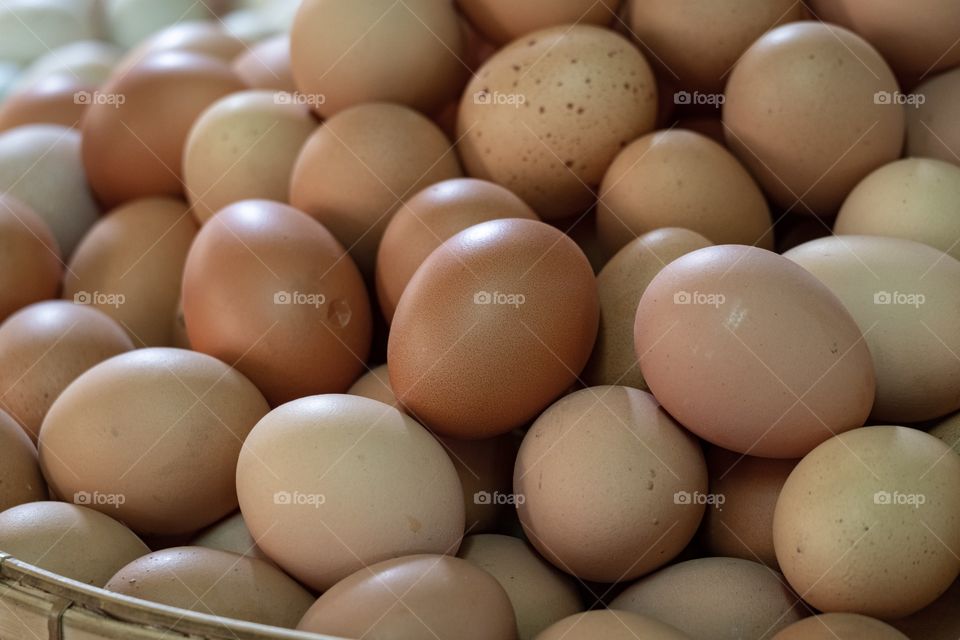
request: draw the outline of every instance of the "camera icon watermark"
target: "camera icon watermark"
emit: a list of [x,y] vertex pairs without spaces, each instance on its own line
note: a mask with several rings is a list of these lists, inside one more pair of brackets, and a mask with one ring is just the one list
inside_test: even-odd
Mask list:
[[311,306],[318,308],[326,303],[326,298],[324,294],[314,293],[307,293],[296,291],[292,292],[284,291],[279,291],[274,293],[273,300],[275,305],[290,305]]
[[515,293],[505,293],[497,291],[492,292],[486,291],[477,291],[472,298],[475,305],[494,305],[511,306],[517,309],[525,303],[526,299],[523,294]]
[[297,91],[293,92],[281,91],[276,91],[273,98],[274,104],[281,105],[300,105],[312,107],[323,106],[326,102],[326,96],[323,94],[316,94],[304,93]]
[[682,490],[674,493],[674,503],[678,505],[697,505],[712,506],[716,508],[721,511],[726,499],[724,494],[703,493],[698,491],[690,492]]
[[874,104],[881,105],[896,105],[911,106],[917,109],[926,102],[926,95],[918,93],[905,94],[899,91],[890,92],[886,91],[877,91],[874,95]]
[[100,506],[110,506],[118,510],[126,502],[126,498],[124,494],[118,494],[102,493],[98,491],[90,492],[84,491],[74,492],[73,503],[77,505],[93,507]]
[[498,506],[511,505],[521,505],[525,503],[525,495],[521,494],[505,493],[497,491],[490,492],[486,491],[479,491],[474,494],[474,504],[479,505],[494,505]]
[[302,493],[298,491],[291,492],[285,491],[279,491],[274,493],[273,500],[274,504],[282,506],[309,506],[318,509],[326,503],[325,495],[321,494],[316,494]]
[[511,106],[518,108],[526,103],[526,95],[515,93],[502,93],[498,91],[481,90],[473,93],[473,102],[477,105],[490,105]]
[[725,103],[725,95],[721,93],[704,93],[697,91],[692,92],[684,91],[676,91],[673,96],[674,104],[679,105],[705,105],[717,108],[721,106]]
[[705,293],[697,291],[691,292],[683,290],[674,293],[673,300],[674,304],[681,305],[701,305],[712,306],[716,308],[724,304],[726,299],[724,295],[719,293]]
[[74,303],[79,305],[104,307],[109,306],[117,308],[125,304],[126,300],[125,295],[119,294],[104,293],[97,291],[91,292],[81,291],[74,294]]
[[918,510],[921,505],[926,504],[926,498],[925,494],[913,493],[902,493],[898,491],[889,492],[881,490],[874,493],[873,497],[873,501],[875,505],[911,506]]
[[926,299],[925,295],[920,293],[908,293],[896,291],[891,292],[887,291],[878,291],[874,293],[873,299],[875,305],[884,305],[911,306],[917,309],[925,303]]
[[97,91],[90,91],[82,90],[74,93],[73,98],[74,104],[79,105],[104,105],[113,106],[117,108],[126,103],[126,96],[122,94],[104,93]]

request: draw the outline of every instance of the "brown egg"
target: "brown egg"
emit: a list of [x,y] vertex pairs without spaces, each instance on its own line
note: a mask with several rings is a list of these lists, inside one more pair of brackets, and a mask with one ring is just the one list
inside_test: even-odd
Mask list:
[[243,85],[226,63],[211,57],[180,51],[168,51],[149,56],[122,73],[115,74],[101,89],[101,99],[90,105],[83,122],[83,159],[92,189],[105,206],[113,207],[133,199],[154,196],[177,196],[183,193],[182,160],[184,146],[190,129],[197,117],[210,105],[223,96],[243,89]]
[[512,0],[459,0],[458,5],[473,25],[492,41],[499,44],[504,44],[536,30],[559,25],[578,24],[593,24],[603,26],[610,24],[616,16],[621,0],[527,0],[523,2],[516,2]]
[[801,3],[790,0],[718,0],[688,4],[673,2],[669,0],[645,0],[641,2],[632,2],[629,20],[631,32],[640,41],[662,76],[670,78],[677,88],[718,94],[722,91],[731,69],[747,48],[767,31],[782,24],[802,19]]
[[59,74],[46,77],[15,91],[5,99],[0,106],[0,132],[31,124],[53,124],[67,127],[78,128],[89,103],[85,98],[94,95],[95,87],[68,76]]
[[[960,100],[960,69],[955,69],[927,79],[914,90],[914,103],[907,111],[907,155],[917,157],[928,157],[960,165],[960,117],[955,106]],[[921,104],[919,96],[923,96]]]
[[4,411],[0,411],[0,512],[18,505],[47,499],[47,488],[39,467],[36,447],[18,423]]
[[150,552],[149,548],[131,531],[118,521],[90,508],[59,502],[33,502],[8,509],[0,513],[0,551],[8,553],[16,559],[69,578],[99,587],[105,585],[112,575],[127,563]]
[[871,415],[875,421],[914,422],[937,418],[960,408],[960,359],[960,319],[956,312],[960,305],[960,292],[955,285],[960,279],[960,262],[938,250],[910,240],[865,236],[832,236],[801,245],[785,255],[807,270],[827,286],[841,301],[859,325],[872,356],[877,382],[876,400]]
[[635,346],[644,378],[659,402],[683,425],[706,440],[733,451],[761,457],[798,458],[834,434],[863,425],[874,401],[875,382],[870,352],[854,319],[827,287],[791,261],[759,248],[726,245],[697,250],[672,262],[653,279],[640,300],[635,323]]
[[960,221],[955,214],[960,206],[960,167],[950,163],[928,158],[906,158],[886,165],[874,171],[858,184],[844,202],[834,226],[834,233],[841,235],[889,236],[922,242],[960,259]]
[[625,245],[603,268],[597,277],[600,306],[600,325],[593,353],[581,377],[586,385],[622,385],[647,390],[634,349],[634,323],[637,307],[644,291],[656,274],[671,261],[685,254],[711,245],[710,241],[694,231],[678,228],[665,228],[648,232]]
[[307,105],[294,104],[290,96],[269,91],[246,91],[232,94],[213,103],[194,123],[186,142],[183,167],[186,189],[197,219],[203,223],[224,207],[242,200],[263,199],[288,202],[291,176],[295,162],[303,145],[318,126]]
[[678,554],[693,537],[702,518],[707,487],[707,471],[698,442],[674,422],[649,393],[627,387],[607,386],[582,389],[556,402],[535,421],[519,450],[514,477],[514,498],[525,534],[534,546],[555,566],[582,579],[610,583],[633,579],[658,568]]
[[229,206],[203,226],[190,252],[184,273],[183,302],[188,335],[193,348],[232,364],[252,380],[273,405],[313,394],[345,391],[363,368],[371,344],[371,310],[360,273],[334,237],[321,225],[296,209],[274,202],[253,199]]
[[466,530],[474,534],[500,530],[515,509],[511,498],[514,464],[523,435],[515,431],[495,437],[478,440],[458,440],[451,438],[440,438],[457,471],[463,490]]
[[222,22],[207,20],[189,20],[178,22],[155,33],[130,50],[118,66],[118,72],[123,73],[144,59],[157,53],[175,51],[205,55],[229,63],[246,50],[247,46],[242,40],[225,29]]
[[524,541],[513,537],[501,535],[473,535],[465,538],[458,555],[469,562],[491,574],[505,590],[512,604],[517,620],[518,640],[533,640],[539,633],[552,624],[584,609],[575,581],[546,562]]
[[667,567],[631,585],[609,604],[611,609],[622,609],[654,618],[677,628],[696,640],[738,640],[742,638],[770,640],[776,632],[806,615],[798,597],[788,587],[781,574],[763,565],[738,558],[715,557],[691,560]]
[[960,581],[953,584],[943,595],[930,605],[910,616],[891,622],[891,625],[906,634],[911,638],[922,638],[926,640],[955,640],[960,637],[960,618],[956,615],[960,602]]
[[413,555],[382,562],[360,570],[341,581],[324,593],[308,611],[298,626],[299,630],[344,637],[387,638],[394,640],[418,640],[428,637],[438,640],[515,640],[517,636],[516,618],[506,592],[490,574],[459,558],[433,555]]
[[697,232],[717,244],[735,243],[756,245],[770,250],[773,246],[772,220],[764,196],[748,173],[724,147],[697,133],[677,129],[646,135],[625,148],[617,157],[604,177],[597,216],[598,232],[607,252],[611,255],[638,236],[661,227],[683,227]]
[[688,636],[668,625],[649,617],[625,611],[603,610],[594,610],[570,616],[554,624],[537,636],[535,640],[596,640],[600,638],[607,640],[636,640],[640,637],[644,640],[691,640]]
[[850,431],[826,441],[801,460],[782,489],[774,517],[774,542],[780,566],[789,583],[809,604],[824,612],[844,611],[893,620],[914,613],[936,600],[960,574],[960,460],[943,441],[918,430],[894,426],[873,426]]
[[367,278],[372,281],[379,242],[390,219],[405,198],[432,184],[462,175],[450,142],[437,126],[420,114],[405,107],[389,104],[364,104],[344,111],[331,118],[308,139],[295,165],[290,190],[291,204],[322,222],[347,249]]
[[457,14],[451,1],[407,0],[399,5],[391,0],[369,0],[359,3],[348,0],[303,0],[297,13],[291,32],[291,59],[294,78],[302,93],[323,97],[312,105],[325,118],[351,106],[371,102],[394,102],[427,112],[433,111],[458,94],[469,71],[461,59],[464,55],[464,42]]
[[475,74],[462,99],[458,123],[459,151],[469,175],[499,183],[523,198],[543,219],[554,220],[581,213],[595,202],[594,192],[617,153],[636,137],[652,130],[656,117],[657,91],[652,71],[640,52],[621,36],[607,29],[586,25],[553,27],[532,33],[500,50]]
[[276,90],[295,93],[297,89],[293,78],[290,57],[290,37],[286,34],[279,34],[256,43],[235,58],[232,64],[234,72],[247,85],[253,89]]
[[182,293],[173,316],[172,331],[172,346],[183,349],[192,350],[187,332],[183,311],[182,300]]
[[434,431],[449,438],[478,439],[505,433],[528,422],[570,386],[587,361],[595,339],[599,314],[595,280],[587,258],[565,234],[536,220],[508,219],[481,223],[452,237],[426,259],[407,287],[397,309],[388,343],[388,362],[391,385],[402,404]]
[[190,546],[183,546],[154,552],[137,559],[120,569],[105,586],[105,590],[191,611],[292,629],[313,603],[314,596],[277,568],[266,562],[224,551]]
[[190,545],[231,552],[240,555],[266,561],[272,563],[270,559],[260,550],[245,523],[241,513],[237,512],[206,529],[190,541]]
[[346,393],[350,394],[375,400],[402,410],[397,399],[390,386],[387,364],[383,364],[368,371],[355,382]]
[[121,326],[104,313],[96,309],[63,301],[45,301],[26,307],[9,317],[0,327],[0,401],[0,408],[9,413],[35,441],[47,411],[64,389],[86,370],[107,359],[133,349],[134,345]]
[[16,311],[32,303],[56,297],[58,293],[63,266],[58,245],[49,227],[43,219],[29,207],[11,195],[0,193],[0,323]]
[[[829,613],[811,617],[795,623],[779,632],[772,640],[861,640],[869,638],[871,640],[909,640],[909,638],[890,626],[878,620],[857,614],[845,613]],[[927,640],[933,640],[925,636],[921,636]]]
[[418,268],[428,256],[446,240],[471,226],[496,219],[513,218],[537,219],[536,215],[520,198],[501,186],[481,180],[461,178],[436,183],[414,195],[403,204],[392,217],[384,232],[377,256],[376,282],[380,305],[388,321],[392,320],[400,296]]
[[193,532],[214,522],[238,508],[234,472],[243,440],[269,407],[261,394],[243,375],[210,356],[178,349],[148,348],[114,357],[82,374],[57,398],[44,421],[39,440],[40,463],[55,494],[118,517],[139,533],[168,535]]
[[329,394],[299,399],[272,410],[256,427],[244,443],[236,473],[242,516],[261,549],[290,574],[315,590],[325,590],[365,566],[391,558],[418,553],[455,553],[465,528],[460,484],[453,466],[440,444],[414,420],[382,403],[354,396]]
[[111,212],[97,223],[84,238],[73,255],[64,279],[63,299],[98,308],[123,326],[136,346],[171,346],[173,342],[171,318],[179,301],[184,264],[198,227],[185,202],[172,198],[147,198],[129,202]]
[[712,555],[734,557],[761,562],[773,568],[778,567],[773,541],[773,516],[777,500],[784,483],[798,461],[745,456],[717,447],[710,447],[705,455],[710,475],[710,495],[717,496],[707,507],[701,532],[704,544]]
[[723,117],[729,149],[746,165],[777,206],[826,217],[835,213],[848,193],[870,171],[900,156],[905,126],[903,105],[893,99],[899,94],[895,77],[880,55],[864,39],[840,27],[814,22],[797,22],[771,30],[751,45],[734,67],[726,87]]

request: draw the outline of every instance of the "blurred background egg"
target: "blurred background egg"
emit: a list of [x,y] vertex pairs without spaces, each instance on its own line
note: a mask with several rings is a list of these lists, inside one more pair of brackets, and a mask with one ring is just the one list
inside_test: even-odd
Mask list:
[[607,25],[613,22],[622,0],[528,0],[519,3],[511,0],[458,0],[457,4],[474,26],[489,40],[496,43],[503,44],[534,31],[558,25],[575,24],[586,24]]

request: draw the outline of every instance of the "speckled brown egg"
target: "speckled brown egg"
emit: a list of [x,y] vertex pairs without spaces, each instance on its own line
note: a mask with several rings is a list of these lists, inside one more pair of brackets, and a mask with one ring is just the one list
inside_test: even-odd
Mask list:
[[35,441],[44,418],[51,405],[68,385],[86,370],[107,359],[133,349],[134,345],[122,327],[107,315],[97,309],[64,301],[45,301],[26,307],[9,317],[0,327],[0,392],[0,407],[11,415]]
[[600,638],[607,640],[635,640],[640,637],[646,640],[691,640],[689,636],[670,626],[655,619],[626,611],[620,611],[600,609],[572,615],[552,625],[536,637],[536,640],[593,640]]
[[190,541],[190,545],[231,552],[240,555],[272,562],[258,547],[243,518],[242,513],[238,512],[207,528]]
[[79,97],[94,94],[95,87],[67,75],[53,75],[41,79],[11,93],[0,105],[0,132],[31,124],[51,124],[78,129],[89,103]]
[[577,214],[591,206],[604,175],[617,153],[635,138],[653,129],[656,114],[657,92],[652,72],[642,54],[626,39],[610,30],[588,25],[553,27],[532,33],[503,48],[485,63],[470,82],[462,99],[458,123],[460,153],[469,175],[502,184],[525,200],[544,219],[557,219]]
[[139,61],[124,73],[115,74],[101,89],[102,98],[90,105],[83,122],[83,160],[92,189],[105,207],[114,207],[132,199],[154,196],[177,196],[183,193],[182,160],[184,146],[190,129],[197,117],[210,105],[223,96],[244,89],[243,85],[227,64],[214,58],[188,52],[170,51],[156,54]]
[[4,411],[0,411],[0,512],[18,505],[47,499],[47,487],[39,467],[36,447],[18,423]]
[[466,439],[484,438],[510,431],[533,418],[573,383],[589,357],[596,336],[599,308],[594,275],[585,255],[559,230],[534,220],[508,219],[480,223],[452,237],[427,258],[408,285],[400,301],[389,336],[388,362],[391,385],[402,405],[438,434]]
[[195,532],[238,508],[234,472],[244,438],[269,408],[263,396],[245,376],[210,356],[178,349],[146,348],[111,358],[82,374],[57,398],[44,420],[39,439],[40,462],[50,487],[56,494],[115,516],[139,533],[169,535]]
[[489,39],[496,43],[503,44],[535,31],[553,26],[572,24],[592,24],[604,26],[613,22],[622,0],[527,0],[523,2],[516,2],[512,0],[458,0],[458,5],[473,25]]
[[467,178],[440,181],[407,199],[391,219],[384,232],[377,256],[376,284],[380,305],[388,322],[392,318],[401,295],[416,270],[431,253],[450,237],[471,226],[494,219],[509,218],[537,219],[536,215],[521,199],[505,188],[490,182]]
[[[865,616],[849,613],[829,613],[811,617],[795,623],[779,632],[772,640],[866,640],[910,640],[906,636],[884,622]],[[927,640],[932,640],[926,636],[921,636]]]
[[777,206],[821,216],[833,215],[852,188],[872,170],[899,157],[903,142],[905,123],[904,106],[894,99],[899,90],[895,77],[878,52],[863,39],[842,27],[807,21],[780,26],[759,38],[737,62],[726,85],[723,118],[728,146],[749,169]]
[[906,150],[908,156],[933,158],[960,165],[960,114],[954,106],[960,102],[960,69],[954,69],[929,78],[915,88],[914,95],[924,97],[921,104],[917,99],[907,110],[907,139]]
[[762,457],[799,458],[829,436],[863,425],[873,404],[876,384],[870,352],[855,321],[837,297],[815,277],[791,261],[761,248],[724,245],[697,250],[672,262],[653,278],[640,300],[635,323],[635,345],[644,379],[664,408],[684,426],[711,443],[739,452]]
[[234,59],[232,65],[234,71],[245,84],[253,89],[275,90],[284,91],[293,94],[297,89],[293,78],[290,59],[290,37],[285,34],[279,34],[256,43]]
[[56,297],[58,293],[63,269],[58,245],[49,227],[43,219],[29,207],[11,195],[0,193],[0,323],[16,311],[32,303]]
[[233,553],[200,547],[183,546],[157,551],[136,559],[119,570],[105,585],[105,590],[191,611],[287,628],[295,627],[304,613],[312,605],[314,598],[309,592],[273,565],[258,559],[240,556]]
[[960,460],[943,441],[916,429],[894,426],[871,426],[847,432],[828,440],[802,459],[788,478],[778,500],[774,518],[774,541],[779,565],[790,584],[811,605],[822,611],[857,613],[892,620],[915,612],[935,601],[960,574]]
[[464,560],[455,557],[431,555],[414,555],[382,562],[360,570],[326,591],[308,611],[298,626],[299,630],[345,637],[389,638],[396,640],[418,640],[427,636],[440,640],[517,640],[517,626],[511,603],[505,591],[490,574]]

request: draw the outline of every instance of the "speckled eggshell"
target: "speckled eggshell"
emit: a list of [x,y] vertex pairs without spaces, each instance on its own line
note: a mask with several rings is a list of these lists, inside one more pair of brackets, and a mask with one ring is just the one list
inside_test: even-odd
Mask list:
[[11,195],[0,193],[0,323],[14,312],[32,303],[56,297],[59,290],[63,266],[58,245],[49,227],[43,219],[29,207]]
[[292,94],[297,90],[292,73],[290,57],[290,35],[280,34],[256,43],[234,59],[232,65],[234,71],[245,84],[254,89],[285,91]]
[[241,513],[237,512],[206,529],[190,541],[190,545],[231,552],[240,555],[272,562],[259,548],[249,531]]
[[48,409],[67,386],[85,371],[102,361],[133,349],[133,343],[121,326],[98,309],[63,301],[44,301],[24,308],[11,316],[0,326],[0,382],[0,408],[9,413],[35,441]]
[[832,435],[863,425],[873,403],[876,385],[870,352],[856,323],[839,299],[823,284],[792,261],[760,248],[724,244],[695,251],[675,260],[657,274],[642,296],[635,321],[635,345],[642,372],[651,391],[677,421],[704,439],[735,452],[764,457],[799,458]]
[[377,256],[376,283],[380,305],[387,320],[391,320],[402,293],[418,268],[428,256],[446,240],[471,226],[496,219],[511,218],[538,219],[535,213],[521,199],[505,188],[490,182],[468,178],[458,178],[436,183],[410,197],[392,217],[384,232]]
[[41,79],[15,91],[0,103],[0,131],[6,131],[21,126],[35,124],[49,124],[78,129],[88,105],[84,100],[78,100],[78,95],[92,95],[95,90],[95,86],[81,82],[67,75],[53,75]]
[[450,141],[437,126],[421,114],[399,105],[381,103],[360,105],[343,111],[328,120],[305,143],[294,167],[290,188],[291,204],[309,214],[324,224],[347,249],[367,278],[373,280],[377,250],[387,224],[404,199],[437,182],[461,176],[460,166]]
[[5,412],[0,411],[0,513],[16,505],[47,500],[47,487],[39,467],[36,447],[18,423]]
[[911,638],[922,638],[926,640],[955,640],[960,637],[960,618],[956,614],[960,604],[960,581],[956,581],[938,600],[912,615],[898,620],[891,621],[890,624]]
[[0,550],[21,561],[29,563],[62,576],[99,587],[104,586],[114,573],[126,564],[150,552],[149,548],[131,531],[117,520],[87,507],[53,501],[27,503],[0,512]]
[[599,638],[606,640],[635,640],[639,638],[646,640],[693,640],[675,628],[652,618],[625,611],[619,611],[600,609],[572,615],[552,625],[537,636],[535,640],[595,640]]
[[44,420],[39,439],[40,462],[51,489],[59,496],[116,516],[138,533],[168,535],[196,532],[238,508],[234,472],[243,440],[269,408],[262,395],[245,376],[210,356],[178,349],[149,347],[111,358],[82,374],[57,398]]
[[806,610],[778,572],[758,563],[738,558],[712,557],[686,561],[667,567],[629,586],[609,604],[611,609],[622,609],[654,618],[677,628],[696,640],[738,640],[742,638],[770,640],[777,631],[804,617]]
[[638,236],[663,227],[681,227],[695,231],[717,244],[732,243],[754,245],[767,249],[773,248],[772,219],[762,192],[746,170],[723,146],[698,133],[675,128],[645,136],[631,144],[619,154],[604,176],[597,213],[598,233],[607,253],[611,255]]
[[848,611],[890,620],[909,615],[934,602],[960,574],[960,459],[940,440],[916,429],[894,426],[870,426],[841,434],[823,443],[801,461],[788,478],[778,500],[774,518],[774,542],[780,566],[789,583],[811,605],[824,612]]
[[372,328],[370,304],[361,276],[343,248],[323,226],[296,209],[272,201],[250,200],[228,206],[203,226],[188,255],[183,282],[183,303],[188,336],[193,348],[228,362],[249,377],[274,405],[313,394],[346,391],[359,374],[369,353]]
[[652,71],[641,53],[623,37],[607,29],[588,25],[554,27],[531,33],[503,48],[485,63],[469,83],[462,100],[458,120],[459,150],[469,175],[502,184],[526,201],[542,218],[552,220],[579,214],[594,204],[596,189],[617,153],[634,139],[654,128],[657,108],[657,90]]
[[[884,622],[862,615],[847,613],[829,613],[808,618],[795,623],[779,632],[772,640],[867,640],[909,640],[909,638]],[[916,636],[929,640],[934,640],[926,636]]]
[[170,606],[206,614],[288,628],[294,628],[315,598],[294,580],[272,565],[264,561],[224,551],[191,546],[183,546],[154,552],[137,559],[120,569],[105,585],[106,590]]
[[523,540],[505,535],[481,534],[466,537],[458,554],[462,558],[491,574],[502,586],[510,599],[517,618],[518,640],[532,640],[542,631],[553,623],[583,610],[584,606],[575,581],[546,562]]
[[491,41],[501,45],[534,31],[558,25],[581,24],[591,24],[605,26],[613,22],[622,0],[526,0],[520,3],[513,0],[458,0],[458,5],[473,25]]
[[413,555],[382,562],[360,570],[326,591],[308,611],[298,626],[299,630],[345,637],[388,638],[392,640],[417,640],[428,637],[444,640],[517,640],[517,624],[508,595],[492,575],[457,557],[430,555]]
[[759,38],[737,62],[726,85],[723,118],[728,146],[750,170],[776,205],[803,213],[832,216],[855,185],[872,170],[899,157],[903,143],[905,124],[904,106],[891,98],[899,89],[895,77],[878,52],[859,36],[840,27],[809,21],[781,25]]
[[391,385],[403,406],[439,435],[477,440],[507,432],[531,420],[573,383],[589,357],[596,335],[599,311],[595,279],[586,257],[567,235],[548,225],[534,220],[508,219],[480,223],[452,237],[427,258],[408,285],[400,301],[389,336],[388,362]]
[[908,156],[933,158],[960,165],[960,112],[954,106],[960,102],[960,69],[955,69],[929,78],[915,88],[914,94],[923,96],[923,103],[907,109],[907,138],[906,151]]

